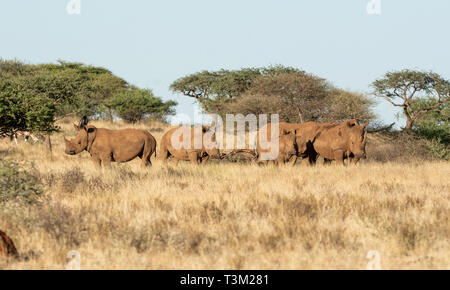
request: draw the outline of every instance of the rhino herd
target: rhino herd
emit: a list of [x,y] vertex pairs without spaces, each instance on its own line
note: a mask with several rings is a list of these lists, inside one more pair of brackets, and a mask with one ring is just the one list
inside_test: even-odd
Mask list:
[[[327,164],[334,160],[338,164],[344,165],[344,160],[349,159],[351,163],[355,164],[361,159],[366,157],[365,147],[367,140],[367,122],[361,126],[357,119],[336,123],[337,122],[322,123],[310,122],[298,124],[278,122],[278,136],[274,137],[278,140],[271,140],[271,133],[273,124],[267,124],[258,131],[256,150],[252,151],[259,164],[271,162],[278,164],[286,164],[294,165],[298,158],[302,158],[302,162],[313,165],[321,155]],[[89,125],[87,117],[83,117],[79,125],[74,126],[78,134],[73,140],[67,140],[64,136],[65,148],[65,153],[71,155],[79,154],[83,151],[89,152],[94,163],[98,166],[110,167],[111,162],[127,162],[138,157],[142,160],[141,166],[151,165],[151,156],[156,156],[156,140],[148,131],[136,129],[110,130]],[[204,125],[199,131],[193,127],[182,126],[171,129],[162,136],[160,152],[165,165],[170,157],[177,165],[179,160],[189,161],[193,164],[205,164],[210,158],[221,159],[226,155],[220,153],[214,130]],[[277,141],[278,147],[276,154],[266,159],[260,157],[269,150],[267,144],[262,144],[259,137],[262,131],[268,135],[267,142]],[[194,146],[195,134],[201,134],[202,145]],[[188,146],[179,146],[187,140],[182,139],[183,133],[189,134]]]

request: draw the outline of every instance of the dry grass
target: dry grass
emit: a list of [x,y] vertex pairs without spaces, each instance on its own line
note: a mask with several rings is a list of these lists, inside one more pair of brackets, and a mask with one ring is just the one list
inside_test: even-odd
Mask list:
[[[55,136],[53,156],[46,155],[44,145],[12,144],[7,141],[0,141],[1,156],[16,160],[33,161],[46,190],[36,204],[26,204],[13,201],[0,205],[0,228],[11,236],[23,258],[19,261],[0,261],[0,269],[65,269],[66,255],[71,249],[81,252],[81,268],[86,269],[364,269],[368,261],[365,257],[369,250],[377,250],[381,255],[381,266],[385,269],[450,269],[450,203],[450,164],[445,162],[389,163],[363,163],[355,167],[318,166],[314,168],[302,167],[259,167],[253,164],[211,163],[204,167],[194,167],[188,163],[182,163],[177,167],[163,167],[158,159],[153,162],[154,166],[148,169],[141,169],[138,161],[122,164],[114,164],[111,170],[99,170],[94,167],[86,152],[78,156],[64,156],[61,137]],[[120,128],[121,124],[96,123],[98,127]],[[61,125],[68,135],[74,135],[68,122]],[[159,141],[164,131],[151,130]],[[158,124],[135,126],[142,128],[158,128]]]

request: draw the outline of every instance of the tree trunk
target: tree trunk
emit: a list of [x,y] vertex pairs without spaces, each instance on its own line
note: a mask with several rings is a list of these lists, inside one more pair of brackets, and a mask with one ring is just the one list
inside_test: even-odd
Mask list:
[[404,129],[407,130],[411,129],[413,124],[413,121],[411,119],[407,119],[406,125]]
[[47,147],[50,153],[52,153],[52,145],[50,135],[50,133],[47,133],[46,136],[46,141],[45,139],[47,146]]
[[404,107],[404,114],[406,118],[406,124],[404,128],[406,130],[407,130],[411,129],[414,122],[414,120],[412,116],[410,114],[407,109],[407,107]]
[[108,116],[111,124],[112,122],[113,124],[113,120],[112,109],[110,108],[108,108]]

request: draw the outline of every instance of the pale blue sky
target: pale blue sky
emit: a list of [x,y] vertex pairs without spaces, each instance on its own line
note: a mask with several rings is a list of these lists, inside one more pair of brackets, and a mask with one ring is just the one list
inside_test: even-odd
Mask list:
[[[173,99],[179,101],[178,112],[193,115],[193,99],[171,93],[168,88],[171,82],[182,76],[202,70],[233,69],[279,64],[297,67],[327,79],[339,87],[368,93],[370,83],[387,71],[408,68],[434,71],[448,78],[450,74],[450,40],[449,36],[450,20],[450,0],[381,0],[381,15],[369,15],[366,11],[367,0],[291,0],[266,1],[260,0],[179,0],[149,1],[81,0],[81,15],[69,15],[66,10],[67,0],[0,0],[0,57],[8,59],[15,58],[31,63],[54,62],[59,59],[103,66],[136,85],[149,88],[164,99]],[[375,111],[385,123],[395,120],[392,106],[381,101]]]

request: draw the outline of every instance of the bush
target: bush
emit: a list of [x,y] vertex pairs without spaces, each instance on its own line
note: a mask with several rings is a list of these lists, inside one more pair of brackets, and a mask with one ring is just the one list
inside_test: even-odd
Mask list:
[[448,161],[450,158],[450,151],[449,146],[444,144],[439,137],[436,139],[428,140],[426,141],[426,145],[432,156],[439,159],[446,160]]
[[448,117],[448,110],[447,113],[436,112],[432,112],[426,116],[421,121],[416,122],[412,130],[414,134],[425,139],[426,139],[426,146],[430,152],[431,155],[435,158],[446,160],[449,160],[450,150],[450,123]]
[[445,160],[449,160],[450,152],[448,145],[443,144],[439,138],[435,139],[429,139],[410,132],[400,131],[402,132],[391,132],[375,133],[369,134],[369,141],[366,148],[367,155],[369,161],[388,162],[400,162],[423,161],[427,160],[430,161],[438,159]]
[[20,198],[30,202],[34,201],[37,195],[42,194],[41,184],[36,173],[33,168],[27,170],[22,166],[18,164],[14,163],[10,163],[6,161],[0,161],[0,202],[5,202],[12,199],[16,199]]
[[448,121],[441,124],[437,122],[429,121],[425,121],[423,122],[417,122],[413,129],[415,134],[419,136],[425,137],[426,139],[433,140],[438,140],[439,138],[441,144],[450,145],[450,124]]
[[150,89],[144,90],[136,88],[132,88],[114,96],[107,101],[107,106],[111,107],[117,113],[119,117],[128,122],[133,123],[152,117],[155,119],[164,120],[165,117],[169,115],[173,115],[175,112],[173,108],[177,103],[173,101],[164,102],[159,98],[154,96]]

